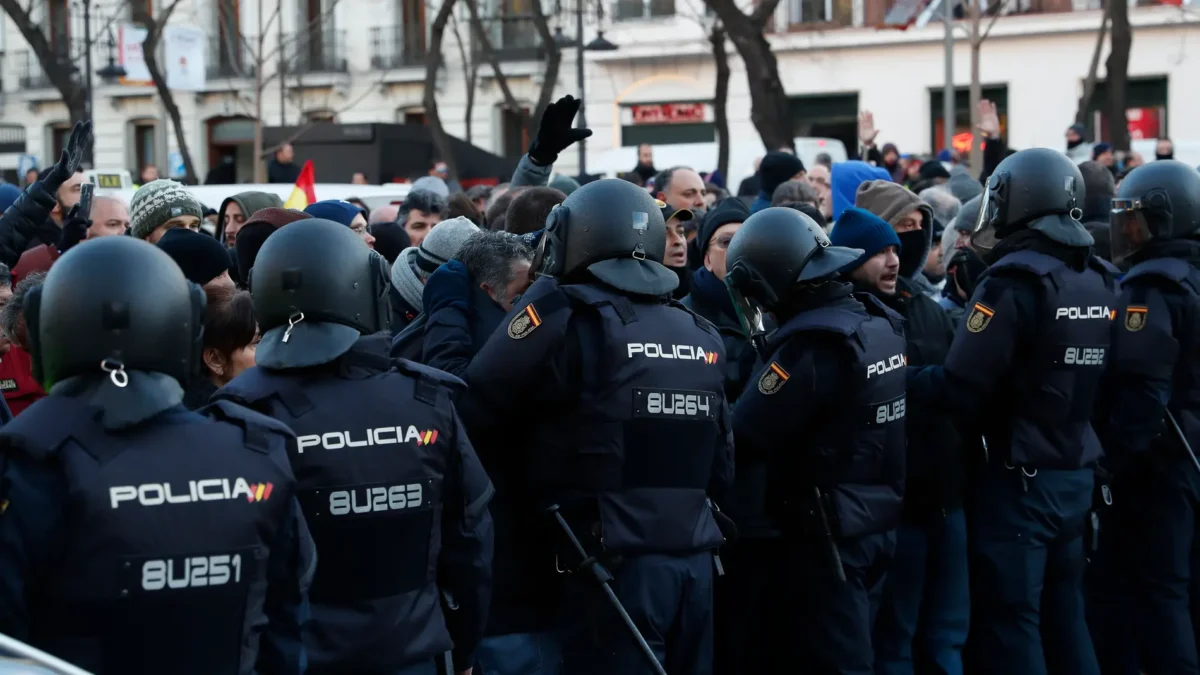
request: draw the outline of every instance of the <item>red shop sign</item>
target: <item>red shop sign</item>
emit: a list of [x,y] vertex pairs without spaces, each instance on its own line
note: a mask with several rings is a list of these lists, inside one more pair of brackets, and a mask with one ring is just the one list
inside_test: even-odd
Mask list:
[[664,103],[652,105],[631,105],[634,124],[669,124],[705,122],[705,103]]

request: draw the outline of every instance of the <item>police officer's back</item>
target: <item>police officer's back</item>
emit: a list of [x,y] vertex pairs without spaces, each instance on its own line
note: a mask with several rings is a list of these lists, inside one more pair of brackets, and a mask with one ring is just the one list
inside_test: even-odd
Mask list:
[[[760,370],[743,391],[733,414],[740,461],[763,460],[770,464],[767,493],[768,511],[786,541],[787,602],[794,616],[783,632],[787,639],[771,648],[791,651],[791,658],[820,672],[871,673],[874,665],[870,642],[873,596],[877,596],[894,544],[903,501],[905,388],[903,320],[870,295],[852,295],[852,287],[835,279],[842,267],[855,261],[862,251],[832,246],[821,228],[803,213],[785,208],[768,208],[750,217],[735,236],[729,248],[726,283],[760,354]],[[762,335],[762,315],[771,312],[780,326],[768,339]]]
[[303,672],[300,630],[315,554],[295,498],[295,483],[285,451],[296,439],[283,425],[227,401],[191,413],[182,407],[183,384],[198,364],[204,295],[199,287],[188,283],[172,260],[154,246],[126,237],[112,237],[78,246],[57,262],[43,288],[31,294],[26,308],[35,372],[50,394],[0,431],[3,494],[0,506],[0,630],[95,673],[208,673]]
[[[584,185],[551,213],[535,267],[542,274],[473,361],[468,371],[469,392],[463,410],[472,434],[512,430],[508,474],[520,474],[512,489],[530,492],[529,519],[547,518],[538,510],[557,502],[586,547],[613,568],[617,591],[639,628],[670,673],[707,673],[711,668],[713,550],[724,541],[710,508],[709,495],[719,495],[732,477],[732,454],[720,363],[724,357],[721,340],[713,326],[668,298],[678,278],[662,265],[666,234],[660,206],[643,190],[621,180],[603,180]],[[616,616],[581,573],[568,585],[564,619],[566,673],[650,673]],[[535,563],[548,582],[554,581],[555,552],[546,549]],[[564,570],[582,562],[564,545],[557,556]]]
[[969,458],[974,463],[968,506],[972,564],[973,641],[978,648],[977,665],[984,673],[1096,673],[1097,665],[1084,621],[1082,593],[1083,525],[1091,500],[1093,468],[1102,451],[1091,423],[1109,348],[1114,297],[1112,281],[1103,265],[1089,253],[1093,238],[1079,221],[1084,198],[1083,179],[1077,167],[1060,153],[1046,149],[1026,149],[1005,159],[990,177],[971,242],[991,264],[973,294],[944,366],[924,369],[909,379],[910,405],[933,405],[946,410],[979,441]]
[[252,368],[218,391],[215,398],[241,401],[286,423],[296,431],[299,443],[289,457],[298,480],[300,501],[321,557],[311,592],[313,615],[306,641],[311,672],[432,673],[434,660],[453,645],[456,671],[470,667],[487,612],[492,546],[491,521],[487,509],[492,487],[462,429],[450,398],[457,379],[401,360],[394,369],[387,357],[388,340],[389,288],[386,262],[343,225],[313,218],[294,223],[270,236],[257,257],[250,288],[263,336]]
[[[1200,172],[1180,162],[1164,159],[1136,169],[1126,177],[1112,203],[1111,239],[1115,263],[1130,266],[1124,277],[1113,330],[1112,358],[1102,428],[1107,467],[1114,472],[1114,528],[1104,531],[1115,536],[1110,565],[1119,566],[1110,588],[1128,591],[1136,601],[1136,612],[1126,618],[1140,641],[1141,668],[1147,672],[1198,672],[1196,632],[1190,607],[1196,600],[1192,588],[1200,571],[1190,552],[1197,539],[1196,504],[1200,503],[1200,471],[1189,454],[1200,446],[1200,278]],[[1119,567],[1123,558],[1132,561],[1132,569]]]

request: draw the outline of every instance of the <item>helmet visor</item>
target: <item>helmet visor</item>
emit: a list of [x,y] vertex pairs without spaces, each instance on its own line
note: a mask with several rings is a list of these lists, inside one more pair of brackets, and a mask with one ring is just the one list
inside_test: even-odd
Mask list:
[[1110,236],[1114,263],[1122,262],[1130,256],[1143,248],[1153,237],[1145,216],[1141,199],[1121,199],[1112,199],[1110,215]]
[[727,286],[734,307],[743,330],[749,339],[766,333],[763,320],[764,314],[762,307],[757,301],[745,295],[738,289],[731,286]]
[[997,239],[995,229],[995,224],[998,208],[998,203],[993,197],[993,184],[997,179],[993,179],[982,193],[980,207],[971,236],[971,243],[973,248],[980,253],[986,253],[994,249]]

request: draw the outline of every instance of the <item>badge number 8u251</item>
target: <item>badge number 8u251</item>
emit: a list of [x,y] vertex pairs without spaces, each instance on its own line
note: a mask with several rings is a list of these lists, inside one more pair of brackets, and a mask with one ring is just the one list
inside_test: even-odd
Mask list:
[[970,315],[967,320],[967,328],[970,333],[979,333],[986,329],[994,315],[994,310],[980,303],[976,303]]
[[512,339],[518,340],[526,337],[534,331],[542,322],[538,314],[532,305],[527,305],[522,312],[517,313],[510,322],[507,331],[508,336]]

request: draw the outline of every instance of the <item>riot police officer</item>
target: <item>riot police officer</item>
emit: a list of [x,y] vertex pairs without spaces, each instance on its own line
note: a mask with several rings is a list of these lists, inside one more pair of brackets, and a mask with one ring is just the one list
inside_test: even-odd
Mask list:
[[[732,479],[732,448],[723,389],[723,344],[714,326],[668,298],[679,278],[662,264],[667,241],[661,205],[635,185],[616,179],[592,182],[576,191],[550,213],[534,265],[541,275],[469,366],[466,417],[472,435],[507,433],[505,465],[495,469],[509,477],[509,491],[529,494],[527,523],[535,522],[541,508],[556,504],[588,552],[588,565],[597,560],[611,569],[616,593],[659,662],[673,675],[711,673],[714,550],[724,542],[709,497],[718,497]],[[562,616],[564,672],[587,675],[655,672],[585,569],[577,569],[584,561],[560,537],[558,551],[544,551],[534,561],[548,588],[561,571],[577,571],[565,585]]]
[[362,672],[415,675],[435,672],[435,664],[453,644],[454,671],[469,671],[487,614],[493,537],[487,505],[493,490],[464,432],[450,398],[460,380],[417,364],[389,361],[389,276],[385,260],[345,226],[317,218],[290,224],[269,237],[258,254],[250,284],[262,338],[256,353],[256,365],[218,391],[213,398],[240,401],[288,424],[299,436],[289,458],[299,481],[298,495],[322,560],[311,587],[312,618],[306,639],[311,673]]
[[1098,668],[1085,622],[1082,592],[1084,557],[1083,525],[1091,501],[1094,467],[1102,451],[1091,421],[1109,348],[1114,297],[1113,283],[1091,251],[1092,237],[1080,222],[1085,189],[1079,169],[1063,154],[1047,149],[1026,149],[1004,159],[989,179],[972,236],[973,245],[991,265],[973,293],[944,365],[922,369],[909,377],[910,405],[932,405],[950,412],[970,433],[973,466],[968,493],[968,521],[973,611],[970,656],[981,673],[1042,675],[1048,672],[1092,675]]
[[[852,294],[853,287],[836,279],[840,270],[860,257],[862,250],[832,246],[818,223],[796,210],[770,207],[748,218],[729,245],[726,282],[745,328],[761,354],[758,373],[747,385],[733,412],[739,462],[765,461],[768,465],[767,510],[785,539],[786,601],[794,616],[784,632],[788,641],[773,648],[791,651],[790,659],[820,672],[867,675],[874,672],[871,637],[873,610],[892,553],[902,509],[905,456],[905,343],[901,318],[869,294]],[[763,315],[773,313],[779,328],[767,338],[763,333]]]
[[[1198,360],[1200,313],[1200,172],[1176,160],[1162,160],[1137,168],[1126,177],[1112,203],[1111,228],[1114,262],[1131,266],[1124,277],[1113,332],[1106,421],[1103,437],[1107,464],[1116,474],[1114,509],[1122,512],[1115,521],[1137,525],[1116,530],[1115,551],[1137,551],[1131,557],[1134,583],[1129,589],[1136,605],[1130,622],[1138,638],[1141,670],[1151,673],[1200,673],[1191,605],[1196,599],[1191,586],[1200,578],[1192,551],[1197,539],[1196,503],[1200,502],[1200,466],[1192,453],[1200,446],[1200,364]],[[1117,580],[1130,587],[1128,574]]]
[[34,373],[50,393],[0,430],[0,464],[3,468],[0,515],[0,630],[95,673],[210,673],[304,672],[300,632],[315,553],[296,500],[296,484],[285,454],[296,438],[285,426],[227,401],[191,413],[182,406],[183,384],[199,363],[204,295],[162,250],[129,237],[113,237],[75,247],[55,264],[43,287],[32,292],[25,310],[31,340]]

